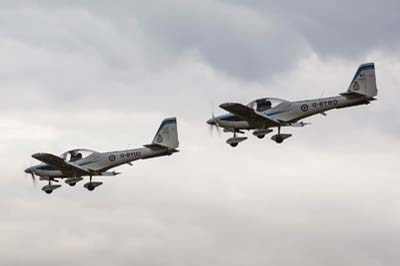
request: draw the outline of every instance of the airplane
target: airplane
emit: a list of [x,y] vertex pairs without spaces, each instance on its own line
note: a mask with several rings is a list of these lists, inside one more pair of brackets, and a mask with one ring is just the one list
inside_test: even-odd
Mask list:
[[64,179],[67,185],[74,186],[88,175],[90,181],[83,186],[90,191],[103,184],[102,182],[96,182],[92,181],[92,177],[97,176],[117,176],[120,172],[108,171],[112,168],[125,164],[132,165],[132,162],[141,159],[147,159],[169,155],[178,152],[177,148],[179,147],[176,118],[168,118],[163,120],[151,144],[148,144],[141,148],[107,152],[99,152],[87,149],[76,149],[68,151],[59,156],[48,153],[36,153],[31,156],[43,163],[25,169],[25,173],[30,174],[35,183],[35,176],[39,176],[41,180],[49,181],[42,189],[46,193],[51,194],[53,190],[58,189],[61,185],[51,183]]
[[253,135],[261,139],[274,130],[271,128],[277,128],[277,133],[270,138],[277,143],[281,143],[286,139],[293,135],[281,133],[281,127],[303,127],[309,124],[302,121],[305,118],[318,114],[326,116],[326,111],[334,109],[338,109],[366,104],[376,100],[377,90],[374,62],[360,65],[349,86],[347,91],[342,93],[338,96],[308,100],[294,101],[293,102],[276,98],[264,98],[255,100],[246,105],[230,102],[221,104],[220,107],[230,113],[215,117],[214,115],[206,122],[212,127],[223,128],[224,132],[229,132],[233,133],[233,137],[229,138],[226,142],[233,147],[246,140],[246,136],[237,136],[238,133],[244,134],[244,130],[253,130]]

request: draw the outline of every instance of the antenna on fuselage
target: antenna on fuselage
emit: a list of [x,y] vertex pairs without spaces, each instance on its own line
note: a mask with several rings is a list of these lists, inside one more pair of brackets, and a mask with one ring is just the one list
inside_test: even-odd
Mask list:
[[[319,100],[321,100],[323,95],[324,95],[324,91],[326,90],[322,90],[321,95],[320,94]],[[326,116],[328,115],[324,112],[320,112],[321,115]]]
[[323,89],[319,98],[320,101],[322,97],[323,97],[324,93],[325,90]]

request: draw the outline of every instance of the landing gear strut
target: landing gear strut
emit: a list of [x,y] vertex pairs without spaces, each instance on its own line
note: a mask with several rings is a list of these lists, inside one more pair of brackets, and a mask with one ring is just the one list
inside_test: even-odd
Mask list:
[[278,127],[278,133],[275,139],[275,141],[279,144],[281,144],[283,141],[283,139],[280,133],[280,129],[282,128]]

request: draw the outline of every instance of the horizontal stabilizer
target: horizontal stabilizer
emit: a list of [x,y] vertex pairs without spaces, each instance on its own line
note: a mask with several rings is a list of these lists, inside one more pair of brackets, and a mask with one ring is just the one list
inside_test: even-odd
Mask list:
[[301,122],[294,123],[290,123],[290,126],[293,127],[303,127],[307,125],[311,125],[311,123],[309,123],[301,121]]
[[165,146],[164,146],[157,144],[145,144],[147,145],[142,145],[146,148],[150,149],[154,151],[159,151],[169,149]]
[[370,98],[370,99],[363,101],[358,102],[351,104],[349,104],[345,106],[337,107],[337,109],[340,109],[350,107],[361,105],[366,105],[371,103],[369,102],[376,100],[375,98]]
[[107,171],[109,172],[105,172],[101,173],[101,176],[115,176],[120,174],[122,173],[118,172],[112,171],[113,172]]
[[344,93],[340,93],[340,95],[345,97],[347,98],[351,98],[349,99],[353,98],[357,98],[360,97],[360,94],[352,92],[342,92]]

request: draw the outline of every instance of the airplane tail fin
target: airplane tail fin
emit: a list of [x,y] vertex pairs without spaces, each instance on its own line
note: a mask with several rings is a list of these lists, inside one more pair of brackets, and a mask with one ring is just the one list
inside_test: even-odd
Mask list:
[[174,149],[178,148],[179,145],[177,127],[177,122],[176,118],[168,118],[163,120],[152,142],[152,144],[166,147],[170,149]]
[[366,63],[368,64],[364,64],[360,65],[348,89],[348,93],[361,95],[366,96],[370,98],[372,98],[377,95],[377,89],[374,63]]

